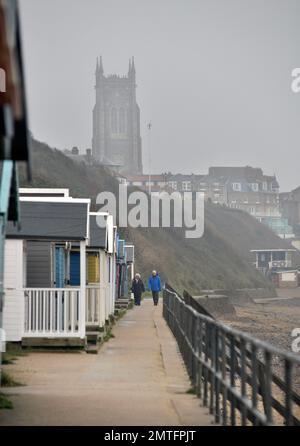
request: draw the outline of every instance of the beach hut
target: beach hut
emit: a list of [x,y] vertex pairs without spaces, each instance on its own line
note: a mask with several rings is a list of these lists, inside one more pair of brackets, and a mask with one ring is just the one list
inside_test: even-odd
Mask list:
[[6,297],[3,315],[3,324],[8,342],[21,342],[25,345],[84,345],[85,341],[86,256],[86,250],[89,239],[89,218],[90,200],[61,197],[23,197],[20,204],[21,210],[21,226],[8,225],[5,246],[5,289]]
[[115,266],[115,251],[114,234],[113,217],[107,213],[90,213],[90,237],[89,244],[87,248],[87,283],[86,306],[87,310],[86,315],[86,322],[88,326],[98,326],[102,328],[105,324],[109,322],[110,315],[114,315],[114,305],[115,297],[114,293],[115,275],[116,271]]

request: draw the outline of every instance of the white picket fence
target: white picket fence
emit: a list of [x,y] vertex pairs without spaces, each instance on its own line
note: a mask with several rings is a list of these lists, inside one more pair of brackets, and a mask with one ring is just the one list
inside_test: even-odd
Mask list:
[[91,326],[95,326],[102,327],[105,325],[105,289],[103,286],[95,285],[88,285],[86,288],[86,324]]
[[[80,288],[28,288],[24,289],[24,328],[23,337],[78,337],[83,338],[85,335],[85,325],[103,327],[108,316],[109,311],[108,307],[109,291],[107,286],[92,285],[88,285],[85,290],[85,312],[82,311],[81,292]],[[85,320],[83,325],[83,318]]]
[[24,291],[24,337],[82,337],[82,321],[80,307],[81,309],[81,293],[80,288],[26,288]]

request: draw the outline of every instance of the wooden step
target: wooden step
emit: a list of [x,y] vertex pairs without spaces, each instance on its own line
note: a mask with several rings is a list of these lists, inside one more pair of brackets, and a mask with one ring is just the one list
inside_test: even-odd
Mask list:
[[39,337],[41,338],[36,337],[32,338],[28,337],[29,338],[22,338],[22,347],[29,347],[34,348],[34,347],[57,348],[84,348],[85,344],[85,340],[78,338],[55,338]]
[[129,302],[116,302],[115,304],[115,308],[128,308]]
[[91,332],[97,332],[95,331],[102,333],[104,331],[104,327],[102,327],[95,325],[86,325],[86,333]]
[[91,354],[98,354],[99,348],[100,347],[99,344],[88,344],[86,347],[86,353]]
[[130,301],[129,300],[125,300],[124,298],[124,300],[119,299],[115,301],[115,305],[120,304],[129,304]]
[[98,343],[101,342],[103,334],[97,331],[89,331],[91,332],[87,332],[86,335],[87,343],[89,344],[93,344],[93,345]]

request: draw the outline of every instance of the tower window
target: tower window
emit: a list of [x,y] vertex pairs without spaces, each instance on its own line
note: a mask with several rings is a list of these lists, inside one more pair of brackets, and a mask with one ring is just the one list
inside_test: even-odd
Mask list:
[[125,112],[124,108],[120,108],[119,113],[119,133],[122,134],[126,133],[126,125],[125,116]]
[[117,110],[114,108],[112,108],[111,111],[111,129],[112,133],[117,133],[118,130],[117,125]]

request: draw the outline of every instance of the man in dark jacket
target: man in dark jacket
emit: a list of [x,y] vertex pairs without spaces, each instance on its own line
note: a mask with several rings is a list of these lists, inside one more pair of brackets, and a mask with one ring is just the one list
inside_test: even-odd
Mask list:
[[154,269],[148,281],[148,287],[151,292],[152,290],[153,301],[155,306],[159,305],[158,304],[159,298],[159,293],[161,290],[161,282],[160,278],[158,274]]
[[136,273],[138,274],[135,274],[135,278],[133,279],[132,284],[131,290],[134,295],[134,297],[135,305],[140,306],[141,304],[141,298],[142,294],[145,290],[145,288],[142,280],[140,274]]

